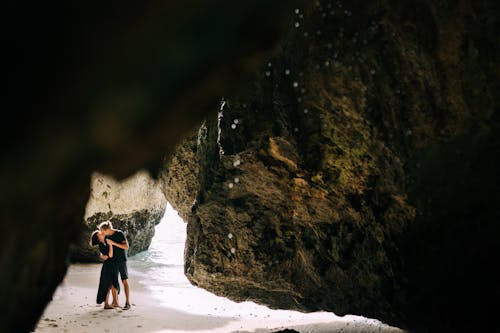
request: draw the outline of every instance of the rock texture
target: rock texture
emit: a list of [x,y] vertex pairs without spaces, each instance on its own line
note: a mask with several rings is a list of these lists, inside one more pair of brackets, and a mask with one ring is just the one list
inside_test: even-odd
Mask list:
[[172,157],[166,160],[162,176],[166,198],[189,223],[185,257],[185,273],[193,284],[238,301],[253,300],[273,307],[309,311],[324,310],[368,316],[418,332],[467,332],[491,329],[500,276],[492,267],[500,258],[496,249],[500,234],[498,220],[500,148],[498,99],[499,47],[496,37],[498,4],[492,1],[383,1],[371,2],[361,1],[309,2],[297,8],[280,52],[266,64],[247,89],[222,101],[218,119],[211,118],[177,148]]
[[78,241],[83,230],[82,222],[89,193],[89,179],[92,172],[98,171],[121,180],[144,168],[154,174],[166,153],[216,105],[223,93],[237,88],[240,82],[254,71],[273,46],[280,33],[284,17],[288,17],[291,3],[285,0],[236,2],[226,0],[214,2],[197,0],[140,2],[124,1],[73,3],[12,2],[2,8],[3,17],[0,35],[2,42],[2,76],[5,83],[2,93],[2,120],[0,124],[0,139],[2,143],[2,159],[0,167],[0,229],[3,239],[0,243],[0,291],[3,301],[0,305],[0,326],[2,332],[27,332],[33,327],[66,271],[69,243]]
[[102,222],[110,219],[114,228],[122,230],[126,233],[129,244],[128,256],[148,249],[155,232],[155,227],[160,221],[164,214],[166,206],[166,200],[157,181],[153,180],[147,172],[141,171],[122,181],[117,181],[110,177],[99,173],[94,173],[91,178],[91,191],[84,218],[85,230],[82,234],[80,242],[71,250],[71,258],[76,261],[99,261],[98,248],[89,246],[89,235]]

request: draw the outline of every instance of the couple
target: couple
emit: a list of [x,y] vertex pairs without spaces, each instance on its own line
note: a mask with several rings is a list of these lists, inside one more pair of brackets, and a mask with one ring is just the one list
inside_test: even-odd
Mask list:
[[[99,246],[100,257],[103,261],[97,297],[97,304],[104,302],[104,309],[111,309],[119,307],[117,297],[120,290],[120,286],[118,280],[118,273],[119,273],[125,290],[126,300],[124,310],[130,309],[129,292],[126,250],[130,247],[125,235],[121,230],[114,229],[110,220],[100,224],[97,230],[92,233],[90,242],[92,246]],[[113,300],[110,306],[108,302],[108,297],[111,290]]]

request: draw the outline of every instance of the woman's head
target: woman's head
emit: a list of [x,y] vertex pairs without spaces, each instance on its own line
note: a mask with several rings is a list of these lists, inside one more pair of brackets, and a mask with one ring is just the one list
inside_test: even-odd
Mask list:
[[95,230],[91,235],[90,240],[90,245],[93,246],[94,246],[104,241],[104,237],[105,237],[104,233],[99,230]]

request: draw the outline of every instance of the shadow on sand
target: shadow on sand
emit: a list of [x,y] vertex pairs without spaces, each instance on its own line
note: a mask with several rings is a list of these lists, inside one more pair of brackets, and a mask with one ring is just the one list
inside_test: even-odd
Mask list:
[[238,330],[231,333],[265,333],[276,332],[287,329],[297,331],[301,333],[313,332],[316,333],[387,333],[409,333],[409,332],[393,327],[381,323],[364,321],[365,320],[355,320],[351,321],[334,321],[330,322],[314,323],[303,325],[296,325],[262,328],[251,331]]
[[[191,314],[170,308],[162,307],[162,314],[161,318],[152,317],[148,318],[148,330],[187,330],[192,331],[217,329],[226,325],[235,320],[231,317],[211,316]],[[100,306],[98,309],[82,312],[73,316],[73,320],[83,324],[87,323],[91,326],[99,326],[104,322],[108,321],[112,322],[118,320],[130,324],[131,331],[140,327],[142,325],[135,325],[139,322],[136,320],[144,316],[135,312],[133,306],[131,310],[126,311],[122,310],[103,310]],[[150,310],[158,312],[158,306]]]

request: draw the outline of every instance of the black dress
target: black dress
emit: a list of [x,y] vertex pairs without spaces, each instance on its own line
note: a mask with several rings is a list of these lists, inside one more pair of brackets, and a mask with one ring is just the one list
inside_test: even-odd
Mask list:
[[[108,290],[111,284],[116,288],[119,294],[120,288],[118,278],[118,271],[114,263],[113,258],[109,258],[104,261],[102,265],[99,286],[96,300],[98,305],[105,301]],[[109,247],[107,244],[99,243],[99,251],[104,255],[108,255],[109,251]]]

